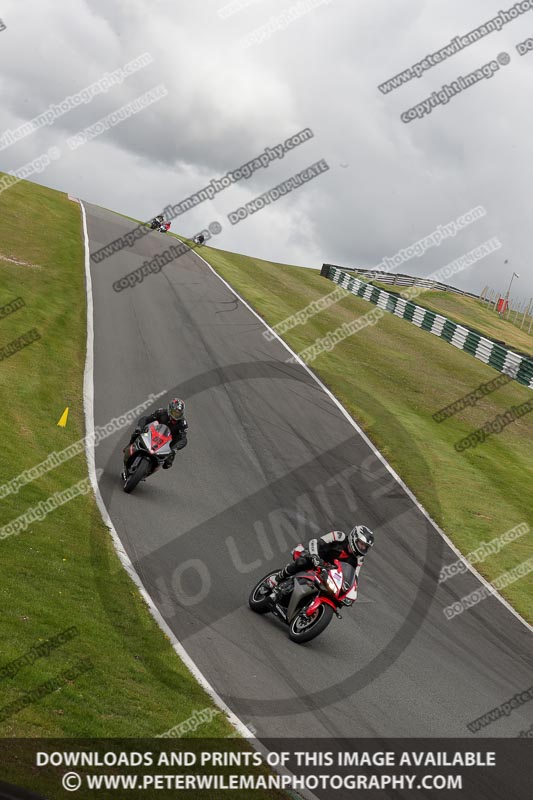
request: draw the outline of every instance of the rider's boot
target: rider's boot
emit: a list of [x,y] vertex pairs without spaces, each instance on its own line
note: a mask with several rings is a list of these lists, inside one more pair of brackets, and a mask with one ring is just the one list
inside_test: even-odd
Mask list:
[[265,581],[266,585],[270,588],[273,596],[276,597],[279,595],[279,584],[289,576],[286,568],[283,569],[272,575]]

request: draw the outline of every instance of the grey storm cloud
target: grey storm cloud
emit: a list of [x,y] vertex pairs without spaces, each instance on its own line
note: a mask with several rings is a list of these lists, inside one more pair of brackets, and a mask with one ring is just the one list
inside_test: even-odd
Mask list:
[[[417,0],[360,0],[209,0],[179,5],[170,0],[145,3],[140,0],[73,0],[69,4],[51,0],[6,1],[1,7],[5,29],[0,34],[1,77],[0,136],[142,54],[150,53],[151,64],[0,152],[0,169],[12,171],[55,146],[62,155],[33,180],[144,220],[304,128],[312,128],[314,138],[175,221],[172,228],[188,235],[216,219],[224,225],[217,246],[276,261],[318,268],[323,262],[372,267],[475,207],[484,206],[487,215],[424,254],[402,264],[400,271],[426,276],[490,238],[498,237],[503,247],[457,276],[455,284],[478,293],[486,284],[504,290],[513,269],[520,274],[514,293],[523,298],[533,295],[533,247],[529,233],[529,210],[533,173],[530,92],[533,52],[518,53],[516,45],[533,35],[533,9],[385,94],[378,86],[512,6],[499,0],[435,0],[430,4]],[[321,158],[327,160],[329,171],[233,227],[226,215]],[[163,83],[168,94],[71,152],[66,145],[68,138]],[[455,81],[504,54],[511,58],[487,76],[407,124],[400,117]]]

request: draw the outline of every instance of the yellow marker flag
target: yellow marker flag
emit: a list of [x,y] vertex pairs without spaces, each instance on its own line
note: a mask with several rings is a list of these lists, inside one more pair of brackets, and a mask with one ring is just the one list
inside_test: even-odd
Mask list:
[[66,407],[66,408],[61,416],[60,420],[58,421],[57,426],[65,427],[67,423],[69,408],[70,407]]

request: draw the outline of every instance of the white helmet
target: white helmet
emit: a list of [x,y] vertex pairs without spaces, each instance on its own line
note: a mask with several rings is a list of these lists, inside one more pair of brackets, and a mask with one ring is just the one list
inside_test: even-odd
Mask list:
[[373,545],[374,543],[374,534],[367,526],[359,525],[353,528],[348,535],[348,548],[353,554],[357,553],[364,556]]

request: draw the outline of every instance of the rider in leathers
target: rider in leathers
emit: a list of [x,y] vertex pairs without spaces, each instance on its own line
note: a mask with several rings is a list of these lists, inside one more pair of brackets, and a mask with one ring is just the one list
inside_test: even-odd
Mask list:
[[146,416],[140,418],[127,446],[124,450],[124,463],[126,463],[128,456],[128,448],[145,426],[153,422],[158,422],[167,425],[172,435],[171,449],[172,453],[168,456],[163,465],[163,469],[167,469],[171,467],[175,457],[176,451],[183,449],[187,444],[187,437],[188,423],[184,416],[185,405],[183,401],[178,398],[175,398],[169,402],[167,409],[161,408]]
[[337,559],[348,563],[355,569],[355,578],[356,584],[367,552],[374,545],[374,534],[369,528],[363,525],[357,525],[347,534],[341,531],[333,531],[319,538],[310,539],[308,549],[303,551],[299,557],[292,561],[276,574],[270,577],[267,582],[274,591],[280,582],[293,575],[312,566],[317,567],[324,566],[324,563],[332,563]]

